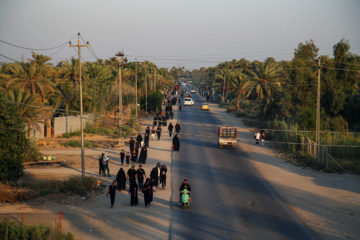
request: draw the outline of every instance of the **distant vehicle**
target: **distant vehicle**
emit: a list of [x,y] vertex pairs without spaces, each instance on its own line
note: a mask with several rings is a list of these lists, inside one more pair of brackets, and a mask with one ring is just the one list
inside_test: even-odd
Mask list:
[[218,147],[221,148],[225,146],[226,147],[236,148],[236,146],[238,134],[236,127],[223,125],[223,126],[218,127]]
[[193,81],[189,81],[190,85],[192,82]]
[[191,92],[192,93],[196,94],[196,90],[194,89],[192,89]]
[[209,110],[209,106],[208,103],[203,103],[201,109],[202,110]]
[[182,86],[185,87],[186,87],[186,83],[183,83]]
[[192,104],[192,99],[190,98],[184,98],[183,102],[184,106],[191,106]]

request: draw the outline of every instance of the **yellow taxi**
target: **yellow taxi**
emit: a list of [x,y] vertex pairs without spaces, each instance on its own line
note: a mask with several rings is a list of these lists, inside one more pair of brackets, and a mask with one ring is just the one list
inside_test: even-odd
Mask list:
[[208,103],[203,103],[201,109],[202,110],[209,110],[209,106]]

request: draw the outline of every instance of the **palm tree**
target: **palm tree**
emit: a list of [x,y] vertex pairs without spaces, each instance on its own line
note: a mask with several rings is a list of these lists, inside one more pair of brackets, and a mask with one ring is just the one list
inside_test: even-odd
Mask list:
[[20,63],[13,64],[11,68],[11,75],[12,75],[11,79],[7,82],[6,87],[9,88],[19,88],[23,91],[29,89],[32,94],[39,94],[40,100],[41,102],[45,102],[45,96],[49,93],[54,92],[54,85],[47,76],[45,69],[34,62],[18,62]]
[[[234,71],[226,68],[224,68],[220,70],[220,73],[216,74],[215,73],[215,77],[216,83],[212,86],[219,91],[222,89],[223,94],[222,101],[223,103],[227,97],[230,87],[230,83],[234,76]],[[227,90],[226,93],[225,95],[225,90]]]
[[248,76],[240,71],[238,70],[234,72],[234,78],[231,79],[230,84],[231,89],[235,92],[237,96],[236,105],[237,110],[240,110],[240,101],[241,97],[244,93],[243,87],[245,83],[249,81]]
[[29,89],[25,89],[25,92],[18,88],[14,88],[16,89],[8,89],[6,93],[8,99],[13,102],[20,103],[19,112],[21,118],[25,119],[27,125],[28,133],[28,137],[31,129],[34,129],[40,132],[41,132],[41,129],[38,123],[42,123],[44,121],[41,118],[43,114],[43,110],[40,108],[44,105],[43,104],[38,102],[39,98],[37,94],[32,94]]
[[264,98],[272,96],[272,92],[277,90],[280,85],[279,81],[282,73],[282,67],[278,63],[274,62],[270,62],[264,63],[259,62],[254,65],[255,70],[249,70],[249,75],[251,76],[252,80],[245,83],[243,87],[246,97],[248,97],[255,91],[258,100],[264,100]]

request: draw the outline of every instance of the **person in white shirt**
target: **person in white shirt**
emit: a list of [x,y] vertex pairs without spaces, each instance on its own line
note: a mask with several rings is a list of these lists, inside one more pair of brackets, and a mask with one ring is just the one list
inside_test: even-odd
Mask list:
[[259,145],[260,140],[261,136],[260,131],[256,131],[258,132],[254,134],[254,138],[256,139],[256,144]]

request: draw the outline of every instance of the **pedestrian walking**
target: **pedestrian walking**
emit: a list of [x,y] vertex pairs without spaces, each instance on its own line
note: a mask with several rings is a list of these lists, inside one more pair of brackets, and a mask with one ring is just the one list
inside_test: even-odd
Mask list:
[[150,136],[150,130],[151,132],[150,127],[151,126],[147,126],[146,131],[145,129],[145,133],[149,134],[147,135]]
[[102,174],[104,174],[103,169],[103,163],[102,165],[103,159],[105,154],[103,152],[101,156],[100,155],[98,162],[99,160],[99,176]]
[[165,189],[166,185],[166,178],[167,168],[164,164],[161,166],[160,173],[160,182],[162,185],[162,189]]
[[145,184],[144,184],[142,192],[144,193],[144,197],[145,207],[146,208],[149,206],[152,201],[152,186],[151,182],[149,178],[147,178]]
[[170,118],[173,119],[174,115],[174,114],[171,110],[170,112]]
[[158,119],[156,114],[153,119],[153,126],[156,126],[157,125],[157,121]]
[[146,164],[147,156],[147,149],[145,145],[141,148],[140,156],[139,157],[139,163],[141,163]]
[[176,134],[173,139],[173,144],[172,142],[173,146],[173,150],[175,151],[179,151],[180,149],[180,143],[179,139],[178,134]]
[[180,123],[176,123],[175,128],[175,132],[178,134],[180,132],[181,128],[179,124]]
[[137,175],[137,173],[135,169],[135,165],[132,165],[130,169],[128,170],[127,175],[127,180],[129,180],[130,186],[132,182],[135,182]]
[[127,152],[126,157],[126,165],[129,166],[130,159],[130,155],[129,152]]
[[158,178],[159,172],[157,167],[155,167],[151,170],[150,177],[151,181],[154,186],[156,187],[158,186],[159,176]]
[[130,138],[129,142],[130,152],[134,152],[133,151],[135,147],[135,139],[134,141],[133,137],[130,137]]
[[260,131],[256,131],[258,132],[254,134],[254,137],[256,141],[256,145],[259,145],[260,140],[261,136]]
[[106,176],[111,177],[109,171],[109,156],[108,158],[105,152],[103,159],[102,158],[103,172],[105,177],[106,175],[106,169],[108,174],[108,175]]
[[158,140],[160,140],[161,134],[161,130],[162,132],[161,126],[159,125],[156,131]]
[[130,205],[133,206],[137,206],[138,204],[138,186],[134,180],[130,185],[129,193],[131,197],[130,198]]
[[265,131],[263,130],[261,130],[260,134],[261,132],[261,145],[264,146],[265,136]]
[[112,209],[114,204],[116,192],[116,181],[114,181],[113,180],[112,185],[109,186],[109,189],[107,194],[106,197],[108,197],[110,193],[110,198],[111,207]]
[[146,179],[146,174],[144,168],[143,170],[142,165],[139,165],[139,169],[137,170],[137,174],[138,184],[139,190],[141,190],[142,192],[144,181],[145,177]]
[[149,134],[147,133],[145,133],[144,140],[144,144],[148,149],[149,145]]
[[136,149],[134,149],[132,153],[131,160],[133,164],[136,164],[137,159],[138,155]]
[[173,129],[174,127],[170,121],[169,127],[168,125],[169,137],[173,136],[172,135]]
[[167,119],[164,115],[162,118],[162,120],[163,126],[167,126]]
[[156,131],[155,126],[153,126],[151,134],[151,139],[154,140],[155,139],[155,135]]
[[182,106],[180,104],[178,108],[179,110],[181,113]]
[[120,153],[121,166],[122,165],[123,167],[125,157],[125,153],[123,148]]
[[121,191],[126,189],[126,176],[124,171],[123,168],[120,168],[118,172],[116,177],[117,187],[118,191]]
[[139,132],[138,135],[136,139],[136,140],[138,144],[138,148],[140,148],[142,145],[143,138],[141,134]]

